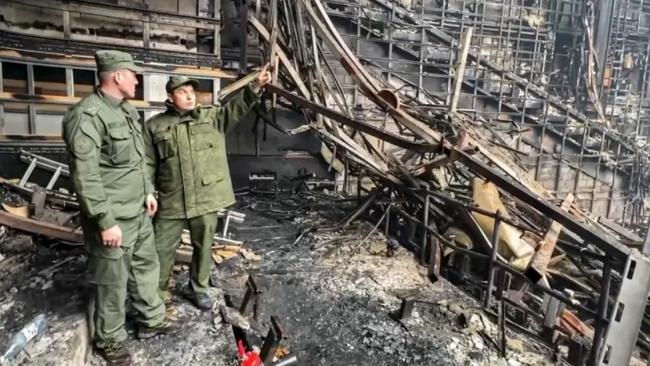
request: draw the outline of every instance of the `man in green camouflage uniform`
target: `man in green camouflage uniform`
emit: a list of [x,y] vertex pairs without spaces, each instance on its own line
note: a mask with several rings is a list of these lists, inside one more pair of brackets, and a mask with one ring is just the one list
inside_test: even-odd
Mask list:
[[198,308],[209,311],[214,303],[207,293],[211,263],[211,248],[218,223],[217,212],[235,203],[227,159],[225,134],[258,102],[260,89],[270,81],[270,74],[265,66],[255,81],[248,85],[222,107],[197,105],[195,91],[200,82],[183,76],[171,78],[165,87],[168,95],[167,111],[146,121],[144,137],[148,167],[158,193],[159,209],[154,221],[157,250],[160,264],[160,275],[159,288],[163,299],[171,299],[168,287],[181,234],[184,227],[189,228],[193,252],[191,263],[188,297]]
[[172,332],[177,328],[164,320],[164,304],[158,293],[159,262],[156,255],[151,217],[157,210],[154,188],[147,173],[144,157],[145,151],[142,138],[142,127],[139,114],[125,99],[134,97],[137,83],[136,72],[140,71],[129,54],[118,51],[101,50],[95,54],[100,84],[93,93],[74,106],[63,118],[63,135],[69,155],[71,177],[81,208],[81,219],[88,255],[88,263],[93,291],[90,309],[94,331],[94,343],[99,353],[112,365],[131,365],[131,356],[123,344],[127,337],[125,326],[125,301],[128,294],[137,313],[138,330],[137,335],[141,339]]

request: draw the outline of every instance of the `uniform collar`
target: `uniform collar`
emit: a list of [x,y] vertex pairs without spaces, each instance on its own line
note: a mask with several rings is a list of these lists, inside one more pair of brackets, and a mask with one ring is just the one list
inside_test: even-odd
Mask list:
[[198,118],[199,114],[199,105],[196,106],[193,110],[189,111],[182,111],[178,110],[174,104],[171,101],[167,100],[165,102],[165,106],[167,107],[167,111],[173,114],[178,116],[183,120],[190,120],[194,118]]
[[113,107],[117,108],[121,108],[123,103],[125,102],[125,99],[119,99],[109,95],[101,91],[100,87],[95,87],[95,92],[108,104]]

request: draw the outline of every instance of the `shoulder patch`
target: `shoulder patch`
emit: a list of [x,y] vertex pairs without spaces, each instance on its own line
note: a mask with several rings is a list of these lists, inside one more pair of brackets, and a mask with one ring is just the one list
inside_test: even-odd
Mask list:
[[74,138],[73,145],[73,149],[75,154],[80,155],[84,155],[89,153],[93,148],[95,144],[92,139],[88,136],[84,134],[80,134]]

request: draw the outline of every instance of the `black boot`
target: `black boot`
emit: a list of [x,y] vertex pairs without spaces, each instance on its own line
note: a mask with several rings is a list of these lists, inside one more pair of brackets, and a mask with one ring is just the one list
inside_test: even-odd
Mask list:
[[197,293],[190,291],[186,296],[196,307],[202,310],[207,311],[212,309],[213,305],[213,301],[209,295],[205,293]]
[[142,340],[147,339],[154,337],[158,335],[165,335],[177,333],[180,329],[177,323],[168,321],[164,321],[159,325],[154,327],[150,327],[143,325],[139,325],[137,333],[137,338]]
[[115,366],[128,366],[132,365],[131,354],[122,342],[110,342],[103,348],[97,348],[97,352],[107,361],[108,365]]

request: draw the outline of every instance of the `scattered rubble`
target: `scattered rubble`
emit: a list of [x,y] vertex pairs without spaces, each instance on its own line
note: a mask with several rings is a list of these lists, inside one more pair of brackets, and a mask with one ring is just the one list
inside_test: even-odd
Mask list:
[[[175,274],[174,315],[185,327],[178,335],[145,341],[128,340],[138,365],[155,363],[233,365],[236,359],[236,349],[231,324],[245,329],[250,342],[260,347],[268,330],[270,315],[276,315],[286,337],[282,341],[284,354],[295,355],[301,364],[393,364],[414,363],[444,365],[498,365],[516,361],[523,365],[550,365],[550,352],[523,338],[519,347],[509,347],[508,360],[501,360],[495,347],[481,333],[494,337],[496,326],[480,309],[478,303],[445,280],[431,283],[411,252],[399,247],[391,258],[384,251],[372,255],[367,248],[388,246],[388,240],[377,232],[371,236],[367,244],[356,251],[351,250],[373,227],[362,222],[357,222],[342,231],[329,233],[316,231],[305,234],[301,240],[265,240],[288,232],[299,233],[315,219],[324,227],[333,225],[349,208],[348,204],[318,204],[304,208],[304,216],[289,221],[266,217],[246,208],[269,204],[281,208],[264,197],[249,196],[239,205],[248,215],[246,224],[233,227],[232,235],[262,257],[262,261],[251,261],[238,255],[215,266],[211,282],[218,287],[209,290],[216,302],[213,312],[201,312],[184,299],[183,292],[188,280],[187,266],[178,266]],[[29,349],[32,364],[58,364],[89,351],[81,330],[86,328],[83,307],[85,257],[80,248],[66,251],[46,251],[44,258],[37,252],[30,255],[34,264],[28,273],[14,272],[0,280],[1,288],[16,286],[0,302],[0,345],[22,322],[22,316],[10,322],[16,314],[47,310],[50,328],[43,339]],[[248,315],[242,317],[234,307],[242,301],[249,275],[255,276],[261,299],[250,307]],[[405,295],[420,299],[410,317],[397,322],[390,316]],[[104,365],[98,357],[89,352],[88,365]],[[340,248],[336,255],[324,259],[328,246]],[[330,240],[337,235],[355,239],[336,243]],[[276,225],[275,229],[261,231],[252,228]],[[44,296],[49,298],[46,310],[40,300]],[[133,323],[127,320],[129,332],[133,332]],[[467,326],[461,325],[461,319],[467,319]],[[521,337],[513,333],[508,336],[513,339]],[[30,357],[23,351],[22,360]],[[228,297],[233,305],[225,305]]]
[[16,234],[10,238],[1,242],[0,246],[0,250],[7,254],[17,254],[27,252],[35,251],[36,249],[33,239],[31,235],[21,234]]
[[[495,131],[483,117],[456,110],[464,65],[470,59],[491,75],[511,82],[520,98],[530,92],[543,108],[565,115],[565,122],[584,136],[582,142],[568,138],[580,148],[580,157],[600,143],[636,151],[636,164],[648,160],[647,150],[636,150],[607,127],[598,98],[590,93],[590,99],[601,121],[597,123],[561,99],[511,70],[522,66],[490,60],[471,49],[470,29],[461,43],[433,25],[423,25],[402,5],[382,0],[373,0],[406,25],[423,28],[422,33],[461,52],[457,70],[448,70],[456,87],[450,102],[415,88],[397,87],[377,76],[371,65],[362,64],[338,32],[320,0],[298,0],[296,8],[272,2],[278,8],[248,13],[248,22],[258,34],[276,73],[268,89],[273,106],[280,103],[305,113],[306,125],[295,130],[311,130],[323,140],[322,154],[344,182],[344,192],[352,193],[351,182],[357,182],[356,199],[311,193],[280,198],[276,182],[275,199],[243,201],[241,209],[269,220],[251,220],[261,227],[280,226],[264,232],[273,236],[255,237],[259,232],[242,230],[236,239],[220,232],[212,256],[218,266],[212,282],[223,290],[219,314],[229,323],[239,324],[251,339],[263,337],[272,315],[279,315],[288,331],[290,349],[300,359],[323,363],[351,363],[500,364],[545,364],[549,353],[574,360],[589,357],[595,365],[604,354],[603,349],[616,350],[613,362],[626,363],[632,354],[650,351],[650,339],[643,328],[635,351],[631,342],[647,318],[645,303],[650,281],[650,259],[639,252],[640,234],[591,216],[570,194],[560,197],[529,175],[520,152],[503,143],[507,133]],[[18,182],[3,179],[0,223],[13,229],[77,244],[82,240],[73,213],[64,212],[77,202],[68,194],[24,183],[31,172]],[[56,270],[35,273],[26,263],[41,253],[29,253],[29,244],[13,239],[3,248],[2,270],[29,267],[18,287],[8,287],[7,298],[24,296],[24,292],[49,292],[59,289]],[[210,347],[192,347],[180,356],[187,362],[204,362],[209,351],[229,349],[228,329],[213,319],[216,314],[198,314],[182,305],[172,315],[192,325],[192,338],[218,333],[222,342]],[[340,85],[329,61],[339,61],[364,101],[358,108],[385,118],[380,126],[356,115],[340,88],[330,89],[327,78]],[[163,340],[139,347],[137,357],[165,362],[180,355],[183,344]],[[248,324],[235,316],[233,304],[250,300],[250,278],[256,278],[265,296],[257,295]],[[515,330],[542,338],[544,345],[507,342]],[[541,14],[521,14],[533,30],[544,26]],[[414,308],[409,313],[390,317],[407,299]],[[179,261],[187,263],[192,246],[179,248]],[[235,211],[222,212],[225,222],[243,220]],[[182,292],[186,266],[177,277],[177,293]],[[448,278],[475,297],[468,297],[442,277]],[[295,184],[292,190],[311,190],[307,184]],[[631,55],[625,55],[625,68],[632,69]],[[537,118],[521,121],[541,127]],[[451,294],[462,302],[444,303]],[[588,68],[593,68],[594,56],[590,51]],[[611,321],[614,316],[623,316],[626,321]],[[422,105],[440,107],[432,110],[422,109]],[[400,35],[409,40],[414,32]],[[637,196],[644,194],[638,183]]]
[[[362,63],[337,31],[327,4],[318,0],[300,0],[295,12],[248,13],[249,23],[258,33],[278,75],[267,89],[277,99],[304,113],[307,124],[323,141],[323,155],[337,173],[345,177],[345,191],[353,192],[348,182],[368,178],[373,182],[360,197],[358,205],[337,228],[343,229],[364,212],[377,227],[384,225],[384,234],[395,236],[403,246],[414,252],[433,278],[452,277],[462,286],[471,287],[486,311],[500,313],[511,321],[508,309],[515,313],[536,315],[537,332],[544,328],[546,344],[553,349],[578,342],[570,331],[553,329],[560,323],[565,306],[579,314],[577,321],[594,323],[595,330],[587,348],[569,347],[571,360],[582,358],[587,353],[593,365],[605,356],[600,347],[620,350],[611,354],[618,363],[629,362],[632,348],[613,334],[620,331],[636,338],[646,313],[643,298],[622,289],[650,289],[650,260],[632,247],[626,246],[621,232],[601,223],[573,200],[573,196],[559,197],[530,175],[518,151],[505,143],[508,134],[498,132],[481,115],[457,111],[456,104],[463,81],[461,76],[466,62],[474,62],[496,77],[510,81],[518,93],[531,94],[543,106],[556,109],[585,131],[583,139],[592,138],[596,141],[615,141],[619,149],[630,147],[605,128],[543,88],[486,57],[480,57],[471,45],[471,28],[461,30],[466,41],[459,41],[434,25],[427,23],[396,3],[383,0],[370,0],[377,8],[385,10],[405,24],[424,27],[421,34],[429,36],[437,43],[457,49],[459,57],[453,79],[455,93],[445,100],[426,92],[421,86],[406,82],[402,88],[392,85],[376,72],[382,70],[368,60]],[[332,62],[339,62],[364,102],[350,107],[342,90],[328,87],[328,79],[340,86],[340,76],[332,71]],[[327,247],[324,258],[353,254],[353,247],[345,248],[351,239],[338,235],[319,245]],[[607,305],[617,309],[622,302],[628,311],[628,326],[607,320],[612,314]],[[453,223],[457,236],[471,239],[471,247],[462,248],[443,234]],[[355,117],[354,110],[358,109],[384,116],[381,126],[369,119]],[[632,261],[644,268],[634,280],[624,274]],[[527,14],[529,27],[543,27],[536,14]],[[637,345],[646,352],[650,350],[644,333]],[[528,123],[545,127],[547,122],[532,118]],[[295,38],[291,30],[305,28],[305,34]],[[581,157],[589,141],[578,142]],[[610,286],[610,278],[620,279],[621,286]],[[602,115],[602,107],[592,98],[596,110]],[[648,152],[632,149],[647,158]],[[381,38],[369,30],[368,37]],[[445,266],[453,255],[453,266]],[[502,319],[502,328],[507,328],[507,321]],[[334,56],[326,58],[324,49]],[[437,110],[422,105],[439,106]]]

